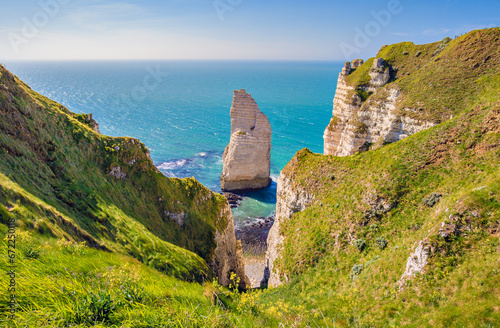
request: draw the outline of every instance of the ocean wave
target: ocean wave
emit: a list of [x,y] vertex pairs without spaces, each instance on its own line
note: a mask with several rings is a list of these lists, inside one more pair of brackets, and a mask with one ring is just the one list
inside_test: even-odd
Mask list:
[[277,182],[279,177],[279,174],[271,174],[270,177],[271,178],[273,182]]
[[158,169],[163,170],[171,170],[179,168],[184,166],[190,163],[190,160],[188,159],[179,159],[181,160],[168,161],[161,164],[157,166]]

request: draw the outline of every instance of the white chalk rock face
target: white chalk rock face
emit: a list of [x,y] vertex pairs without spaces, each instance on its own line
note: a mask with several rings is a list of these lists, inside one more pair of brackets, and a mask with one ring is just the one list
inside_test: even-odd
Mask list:
[[[283,171],[279,177],[277,185],[277,194],[276,215],[274,223],[270,230],[267,240],[268,248],[266,252],[266,264],[265,279],[268,279],[268,286],[277,287],[283,283],[279,271],[274,265],[275,260],[281,257],[281,249],[285,238],[280,232],[280,227],[282,223],[290,219],[294,213],[305,210],[310,203],[314,200],[315,196],[299,186],[292,178],[287,176]],[[289,279],[285,276],[285,282]]]
[[[401,115],[397,108],[401,95],[401,91],[397,85],[388,85],[390,78],[390,68],[383,58],[376,58],[369,70],[370,81],[357,89],[348,82],[346,73],[364,64],[361,60],[356,60],[350,65],[346,64],[339,76],[333,107],[332,118],[324,133],[324,155],[348,156],[371,149],[375,149],[385,144],[399,141],[413,134],[432,127],[434,123],[412,119]],[[371,96],[364,100],[360,96],[359,91],[363,91]]]
[[223,155],[223,171],[221,177],[221,187],[223,191],[238,191],[262,189],[268,186],[271,182],[270,175],[271,127],[267,116],[259,110],[258,106],[254,99],[243,89],[234,91],[232,106],[230,111],[231,121],[231,137],[229,145],[227,146]]

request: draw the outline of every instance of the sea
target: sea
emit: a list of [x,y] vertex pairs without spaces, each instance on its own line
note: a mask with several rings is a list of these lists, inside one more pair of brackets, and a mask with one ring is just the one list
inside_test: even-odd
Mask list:
[[273,182],[269,187],[263,190],[246,194],[240,206],[232,211],[236,226],[242,226],[273,214],[276,206],[276,182],[280,172],[299,149],[306,147],[314,152],[321,153],[323,149],[323,133],[330,120],[338,75],[344,64],[340,62],[254,61],[67,61],[60,62],[41,61],[13,61],[1,63],[36,91],[62,104],[75,113],[92,113],[94,118],[99,124],[101,133],[112,136],[127,136],[140,139],[149,149],[154,163],[162,173],[169,177],[193,177],[213,191],[220,192],[220,177],[222,170],[222,155],[230,139],[230,110],[234,89],[245,89],[255,99],[261,111],[268,116],[272,129],[271,174]]

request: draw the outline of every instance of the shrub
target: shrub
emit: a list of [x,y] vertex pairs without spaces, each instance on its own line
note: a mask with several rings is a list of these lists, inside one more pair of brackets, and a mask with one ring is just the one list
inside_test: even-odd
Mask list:
[[350,278],[354,281],[362,271],[364,269],[364,265],[362,264],[357,264],[352,267],[350,275]]
[[64,253],[72,255],[85,255],[87,251],[87,247],[85,246],[85,242],[77,243],[75,243],[61,239],[57,243],[57,245],[61,248]]
[[438,55],[446,48],[448,43],[445,38],[442,42],[437,45],[435,50],[432,55],[433,57]]
[[355,123],[355,133],[362,134],[367,132],[368,131],[368,127],[364,122],[360,121],[359,121]]
[[34,244],[29,244],[23,248],[23,253],[26,258],[31,259],[38,259],[41,253],[39,248],[38,247],[33,245]]
[[381,237],[378,237],[376,240],[376,241],[378,248],[382,250],[385,249],[388,243],[388,242],[385,238]]
[[235,274],[237,273],[231,272],[230,276],[230,280],[231,282],[229,285],[229,289],[232,289],[233,292],[237,292],[240,284],[240,277],[239,277]]
[[380,230],[378,224],[374,223],[375,224],[370,225],[369,230],[371,232],[378,232]]
[[139,303],[143,303],[146,297],[146,295],[143,287],[138,287],[140,286],[136,283],[129,282],[127,281],[120,286],[120,291],[119,293],[122,297],[125,302],[129,304]]
[[361,88],[357,88],[359,89],[356,89],[356,92],[360,97],[363,102],[365,101],[371,96],[372,92],[367,91]]
[[439,202],[442,197],[442,195],[438,193],[433,193],[423,199],[422,202],[429,207],[433,207],[435,204]]
[[363,250],[366,246],[366,242],[362,239],[358,239],[354,241],[354,245],[358,248],[359,251],[363,251]]
[[75,299],[74,307],[74,314],[71,321],[78,324],[93,324],[105,322],[110,322],[110,316],[116,308],[113,300],[108,292],[104,291],[100,291],[96,293],[91,292],[80,298]]

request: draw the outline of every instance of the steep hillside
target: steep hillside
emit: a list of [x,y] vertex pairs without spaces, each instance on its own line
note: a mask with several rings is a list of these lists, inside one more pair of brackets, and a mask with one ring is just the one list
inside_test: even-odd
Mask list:
[[[90,116],[75,114],[36,93],[1,67],[0,83],[0,233],[7,235],[16,223],[16,295],[19,307],[14,321],[0,321],[7,326],[62,327],[282,327],[500,327],[500,28],[472,32],[459,38],[422,46],[406,43],[383,47],[376,58],[345,68],[337,100],[339,115],[330,122],[331,150],[347,157],[317,155],[304,148],[284,168],[278,180],[276,220],[268,239],[269,289],[239,292],[235,285],[245,285],[245,278],[231,273],[242,269],[241,250],[234,237],[234,226],[227,202],[191,179],[167,179],[156,171],[143,144],[134,139],[105,137],[97,133],[97,126]],[[180,280],[203,280],[210,276],[209,263],[225,288],[215,282],[200,284]],[[7,237],[0,248],[2,268],[10,266]],[[10,296],[0,292],[0,303],[5,308]],[[8,290],[10,279],[0,279],[0,289]]]
[[[437,125],[392,144],[348,157],[323,156],[306,150],[299,151],[282,172],[278,184],[277,218],[268,240],[269,247],[270,285],[286,284],[270,291],[263,306],[281,303],[289,307],[288,311],[280,310],[283,320],[311,323],[314,319],[294,315],[299,309],[326,325],[366,327],[407,326],[433,326],[495,327],[500,325],[500,104],[500,29],[472,32],[448,43],[446,48],[415,72],[412,66],[416,56],[408,43],[385,47],[377,54],[392,66],[411,66],[410,75],[403,69],[404,78],[398,78],[384,88],[388,89],[398,85],[402,95],[398,103],[401,112],[417,105],[421,107],[414,117]],[[429,60],[432,54],[416,47]],[[405,49],[414,56],[403,55]],[[406,63],[398,58],[409,58]],[[351,76],[361,71],[360,66]],[[437,44],[426,46],[433,49]]]
[[[118,253],[99,250],[59,239],[53,238],[24,230],[16,230],[17,252],[16,260],[15,293],[17,304],[14,320],[10,320],[9,295],[8,290],[11,277],[5,274],[0,281],[0,327],[131,327],[218,327],[240,323],[252,327],[255,318],[240,315],[237,311],[231,312],[226,310],[231,301],[228,290],[215,283],[202,284],[180,280],[170,275],[166,275],[144,264],[129,256]],[[7,249],[2,244],[0,262],[1,268],[8,268],[11,264],[7,256]],[[177,262],[170,263],[177,268],[182,261],[190,262],[190,257],[178,252],[174,249],[173,253],[183,257]],[[4,226],[0,225],[1,234],[6,235]]]
[[193,179],[168,179],[155,168],[144,145],[133,138],[112,138],[99,134],[97,124],[90,115],[72,113],[62,106],[36,93],[5,69],[0,66],[0,168],[0,207],[4,225],[9,214],[15,217],[18,228],[32,230],[44,235],[80,242],[84,241],[89,247],[128,254],[157,269],[187,280],[201,280],[213,275],[207,265],[211,265],[224,284],[229,282],[230,271],[242,272],[241,261],[237,259],[236,243],[231,212],[224,197],[213,193]]
[[475,82],[482,76],[488,76],[497,71],[500,60],[498,49],[500,42],[500,33],[498,27],[494,29],[475,31],[454,40],[447,38],[440,42],[423,45],[418,45],[408,42],[383,47],[376,56],[355,69],[349,69],[351,63],[346,63],[346,68],[339,76],[333,111],[333,117],[324,134],[324,154],[329,155],[346,156],[394,142],[447,120],[471,105],[482,87]]

